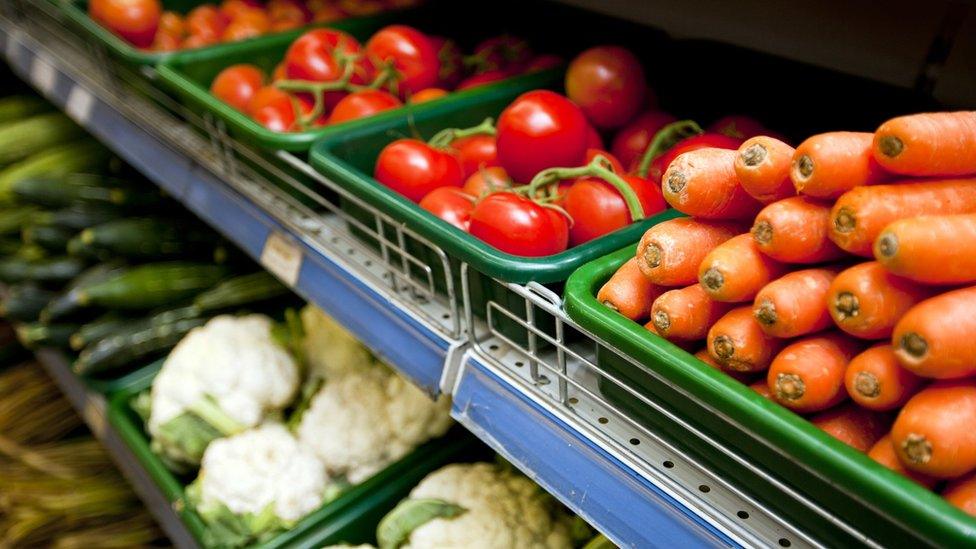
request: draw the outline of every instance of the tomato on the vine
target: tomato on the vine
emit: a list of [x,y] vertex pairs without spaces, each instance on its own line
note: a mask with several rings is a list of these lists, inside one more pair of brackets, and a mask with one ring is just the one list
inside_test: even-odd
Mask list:
[[419,104],[441,98],[448,95],[448,91],[441,88],[426,88],[419,91],[410,96],[410,101],[415,104]]
[[592,125],[588,124],[587,135],[587,149],[604,149],[604,142],[602,137],[598,131]]
[[754,136],[767,134],[768,130],[764,127],[762,123],[751,117],[743,115],[727,115],[717,120],[707,127],[706,131],[725,135],[737,139],[746,140]]
[[493,166],[480,169],[468,176],[463,185],[462,190],[471,195],[477,197],[483,197],[495,192],[511,189],[511,182],[505,170],[499,166]]
[[240,13],[226,26],[221,36],[221,41],[226,42],[231,42],[243,40],[265,34],[271,30],[271,22],[264,10],[252,9]]
[[706,133],[686,138],[679,142],[651,162],[648,178],[659,184],[663,175],[670,163],[682,153],[705,148],[718,148],[736,150],[742,144],[742,140],[715,133]]
[[436,86],[440,79],[440,63],[437,50],[429,37],[417,29],[404,25],[391,25],[380,30],[370,38],[365,47],[367,53],[372,59],[375,66],[381,67],[386,63],[391,63],[397,74],[395,79],[398,92],[403,97],[423,89]]
[[252,98],[263,85],[265,76],[261,69],[251,64],[237,64],[224,69],[214,78],[210,89],[212,94],[239,111],[245,111]]
[[516,255],[530,257],[538,257],[556,254],[567,249],[569,236],[568,221],[564,215],[552,208],[545,207],[526,197],[510,192],[497,192],[482,199],[475,207],[470,219],[469,232],[474,236],[504,252]]
[[373,176],[380,182],[414,202],[418,202],[429,193],[438,187],[460,187],[464,181],[462,169],[456,157],[451,152],[436,149],[422,141],[414,139],[400,139],[385,146],[377,159]]
[[475,135],[454,140],[450,146],[455,150],[463,171],[465,178],[476,172],[479,168],[486,167],[498,166],[496,140],[494,136],[486,135]]
[[337,103],[328,119],[328,124],[334,124],[366,117],[401,106],[402,104],[398,98],[382,90],[367,89],[349,94]]
[[437,52],[438,58],[440,65],[438,76],[439,76],[439,85],[446,88],[455,88],[463,76],[464,66],[463,54],[456,42],[441,36],[430,36],[429,39],[432,45]]
[[346,18],[346,13],[336,6],[332,4],[327,3],[322,6],[314,10],[313,21],[317,23],[326,23],[338,21]]
[[559,67],[563,64],[563,59],[557,55],[549,54],[541,54],[534,57],[524,68],[524,72],[528,73],[546,70]]
[[186,34],[186,24],[183,17],[178,13],[171,11],[164,11],[160,17],[157,33],[164,33],[181,38]]
[[254,10],[262,10],[263,8],[262,4],[257,0],[223,0],[220,4],[219,10],[225,17],[228,21],[233,19],[243,12]]
[[585,51],[575,58],[570,64],[566,74],[565,86],[568,97],[578,104],[591,122],[598,127],[606,129],[619,127],[627,123],[642,108],[647,88],[643,67],[635,55],[625,48],[617,46],[598,46]]
[[255,110],[252,116],[254,120],[267,129],[277,132],[286,132],[292,130],[296,122],[296,118],[292,102],[286,103],[273,103],[265,105]]
[[462,90],[489,84],[501,81],[510,77],[514,74],[507,69],[491,69],[468,77],[464,79],[457,85],[456,90]]
[[545,90],[534,90],[521,95],[502,112],[497,125],[497,151],[500,164],[517,182],[529,182],[535,174],[544,169],[559,166],[577,166],[583,160],[589,141],[589,126],[581,110],[568,99],[554,92]]
[[157,31],[156,35],[150,48],[151,51],[160,52],[168,52],[180,50],[182,43],[182,37],[167,32]]
[[[569,188],[562,200],[562,204],[573,221],[570,231],[570,245],[574,246],[582,244],[631,224],[633,220],[627,205],[621,194],[614,186],[599,178],[588,177],[576,180]],[[659,187],[637,176],[621,175],[624,182],[634,191],[646,217],[650,216],[666,209],[667,205]]]
[[311,21],[313,14],[303,1],[297,0],[269,0],[266,6],[267,13],[272,21],[295,21],[301,24]]
[[467,231],[470,221],[470,217],[475,205],[475,197],[455,187],[440,187],[430,192],[419,202],[419,206],[439,218],[462,230]]
[[149,47],[153,42],[159,25],[162,12],[162,8],[159,0],[90,0],[88,9],[90,17],[95,20],[128,42],[139,48]]
[[[361,46],[355,38],[341,30],[331,29],[314,29],[303,34],[293,42],[286,52],[284,60],[286,73],[289,79],[306,80],[321,82],[327,82],[337,80],[342,77],[342,68],[336,54],[352,57],[361,52]],[[359,85],[366,82],[359,80]]]
[[588,164],[598,156],[601,156],[605,158],[609,161],[611,171],[619,175],[626,173],[623,165],[615,155],[599,148],[588,148],[585,155],[582,165]]
[[666,125],[676,121],[675,117],[662,111],[649,110],[642,113],[618,131],[612,141],[611,150],[624,166],[630,166],[640,159],[657,133]]
[[197,7],[190,11],[185,18],[186,30],[190,37],[199,36],[201,41],[208,39],[215,42],[219,39],[230,20],[218,9],[214,6],[205,4]]
[[500,69],[515,72],[521,72],[532,59],[533,53],[530,46],[526,40],[512,35],[504,34],[485,39],[475,46],[469,63],[474,65],[476,72],[480,72]]

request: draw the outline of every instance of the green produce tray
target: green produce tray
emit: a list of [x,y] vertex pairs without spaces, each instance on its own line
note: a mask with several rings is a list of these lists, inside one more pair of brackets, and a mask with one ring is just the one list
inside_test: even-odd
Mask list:
[[[322,26],[322,24],[313,24],[301,29],[265,35],[241,42],[222,44],[191,50],[167,52],[154,52],[142,50],[135,47],[93,20],[87,13],[88,0],[63,0],[58,3],[69,20],[98,43],[102,44],[113,56],[133,65],[155,65],[172,56],[183,53],[215,50],[219,52],[233,51],[243,45],[262,44],[271,38],[288,37],[289,42],[313,26]],[[394,14],[389,12],[366,18],[352,18],[328,24],[338,28],[357,28],[361,25],[378,28],[394,20]],[[199,5],[206,3],[217,3],[201,0],[162,0],[163,9],[185,14]]]
[[[657,399],[716,439],[843,519],[883,546],[972,546],[976,540],[976,521],[926,489],[881,466],[863,454],[825,434],[803,418],[761,396],[726,375],[703,364],[693,356],[600,304],[594,297],[602,285],[637,250],[633,245],[583,266],[568,279],[565,292],[565,308],[570,317],[583,327],[641,364],[637,366],[606,347],[598,349],[598,363],[606,372],[624,380],[629,386]],[[774,508],[828,540],[828,545],[847,545],[853,541],[834,526],[791,503],[791,499],[776,491],[746,484]],[[603,379],[599,385],[606,396],[655,428],[682,434],[670,421],[660,421],[644,406],[610,380]],[[691,448],[728,477],[750,482],[751,472],[736,469],[732,461],[709,446],[689,444]],[[651,371],[665,378],[664,382],[651,375]],[[675,440],[689,440],[686,432]],[[718,414],[698,403],[705,403]]]
[[[213,78],[224,68],[239,63],[252,63],[270,73],[278,62],[282,60],[286,51],[297,35],[291,33],[265,37],[227,47],[222,46],[176,53],[164,61],[157,69],[161,82],[187,106],[197,112],[212,114],[226,123],[232,135],[253,145],[269,149],[299,152],[307,151],[317,139],[389,121],[421,116],[457,105],[461,108],[468,108],[500,90],[527,91],[537,86],[540,81],[555,81],[562,77],[563,69],[557,68],[534,74],[516,76],[501,82],[452,93],[443,98],[390,110],[367,118],[300,132],[276,132],[265,128],[245,114],[238,111],[212,95],[209,90]],[[328,26],[348,32],[361,41],[365,41],[377,30],[390,21],[372,18],[337,22]]]
[[[427,474],[440,467],[453,462],[489,459],[491,454],[473,437],[455,428],[446,436],[423,445],[362,483],[349,489],[341,495],[304,518],[293,528],[257,546],[266,549],[285,547],[317,547],[340,543],[375,543],[375,526],[382,517],[410,492]],[[162,360],[144,368],[145,372],[130,384],[111,395],[108,411],[108,420],[178,512],[191,533],[202,546],[206,527],[200,516],[184,503],[184,487],[192,481],[195,475],[181,477],[168,470],[158,456],[152,452],[142,421],[130,406],[131,399],[149,388]]]

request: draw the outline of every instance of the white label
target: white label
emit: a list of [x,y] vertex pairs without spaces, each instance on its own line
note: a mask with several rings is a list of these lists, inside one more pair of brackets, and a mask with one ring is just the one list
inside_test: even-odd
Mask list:
[[94,103],[94,96],[87,90],[75,84],[68,96],[65,107],[66,113],[77,122],[82,125],[88,122]]
[[303,256],[299,247],[283,235],[273,232],[268,236],[261,254],[260,261],[263,266],[289,286],[294,287],[298,280],[300,269],[302,264]]
[[42,93],[47,94],[53,91],[57,78],[57,73],[54,67],[46,61],[40,57],[35,57],[32,64],[30,74],[30,78],[32,82]]

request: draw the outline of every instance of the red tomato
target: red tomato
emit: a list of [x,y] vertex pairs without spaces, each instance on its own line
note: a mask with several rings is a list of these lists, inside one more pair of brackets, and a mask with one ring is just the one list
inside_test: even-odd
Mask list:
[[342,31],[333,29],[314,29],[303,34],[293,42],[286,52],[284,61],[288,78],[292,79],[325,82],[339,79],[342,75],[341,68],[335,57],[336,50],[348,54],[357,54],[362,50],[358,41],[350,35]]
[[328,120],[329,125],[367,117],[402,105],[398,98],[382,90],[365,90],[352,93],[345,97],[337,103]]
[[261,10],[252,9],[240,13],[228,24],[221,35],[221,41],[226,42],[233,42],[251,38],[265,34],[271,30],[271,22],[265,12]]
[[305,23],[311,21],[313,16],[311,12],[304,2],[297,0],[269,0],[266,7],[269,18],[275,21],[283,20],[298,21]]
[[89,13],[92,18],[131,44],[139,48],[149,47],[153,42],[160,20],[162,8],[159,0],[90,0],[89,5]]
[[631,166],[641,158],[655,135],[666,125],[676,121],[676,117],[661,111],[645,111],[617,132],[612,142],[611,150],[624,166]]
[[296,120],[293,108],[290,104],[286,106],[282,105],[268,105],[257,110],[253,116],[254,120],[267,129],[277,132],[288,132],[293,128]]
[[618,175],[626,172],[622,164],[615,155],[599,148],[588,148],[585,155],[585,159],[582,165],[588,164],[597,156],[602,156],[610,161],[611,170]]
[[228,21],[232,20],[240,14],[247,11],[257,10],[261,10],[263,7],[259,1],[255,0],[224,0],[220,5],[219,9]]
[[336,6],[331,4],[326,4],[314,10],[313,21],[319,23],[326,23],[338,21],[346,18],[346,13]]
[[[632,223],[630,212],[620,192],[614,187],[601,179],[593,178],[581,178],[571,185],[563,199],[563,206],[573,221],[570,231],[570,246],[576,246],[617,230]],[[636,194],[646,216],[650,216],[666,209],[667,205],[658,186],[639,177],[623,175],[622,178]]]
[[283,32],[299,28],[305,25],[305,22],[299,19],[277,19],[272,21],[271,26],[271,32]]
[[418,202],[429,193],[438,187],[460,187],[463,182],[463,175],[460,164],[455,156],[449,152],[435,149],[422,141],[411,139],[400,139],[391,143],[384,148],[377,159],[374,173],[375,179],[414,202]]
[[187,33],[191,36],[199,36],[203,39],[210,39],[217,41],[222,34],[230,20],[218,9],[212,5],[205,4],[191,10],[187,15],[185,20]]
[[475,46],[472,58],[476,60],[475,72],[504,69],[520,73],[532,60],[533,54],[527,41],[518,37],[506,34],[488,38]]
[[603,139],[599,132],[591,125],[588,124],[587,137],[587,147],[591,149],[604,149],[604,144]]
[[165,33],[182,38],[186,33],[186,25],[182,16],[176,12],[170,11],[164,11],[160,17],[157,33]]
[[464,60],[462,51],[454,41],[440,36],[430,36],[429,38],[437,53],[440,66],[438,77],[439,77],[439,85],[445,88],[451,89],[455,88],[463,76],[464,70]]
[[373,15],[384,11],[385,7],[381,0],[339,0],[339,8],[351,16],[360,16]]
[[286,79],[287,78],[286,69],[284,62],[282,62],[276,65],[272,73],[272,81],[275,82]]
[[367,53],[372,59],[375,66],[379,67],[386,62],[392,62],[398,74],[396,79],[399,93],[404,97],[423,89],[436,86],[439,82],[440,64],[435,46],[425,34],[411,27],[403,25],[392,25],[382,29],[372,36],[365,47]]
[[496,140],[494,136],[484,135],[477,135],[454,140],[450,146],[455,150],[464,173],[465,178],[476,172],[480,168],[498,166]]
[[712,123],[705,131],[722,134],[737,139],[745,140],[758,135],[765,135],[769,132],[760,122],[753,118],[743,115],[729,115],[721,118]]
[[615,128],[626,124],[642,107],[647,87],[643,67],[635,55],[625,48],[617,46],[598,46],[585,51],[575,58],[570,64],[566,74],[565,85],[568,97],[578,104],[591,122],[599,128]]
[[180,49],[182,44],[182,37],[170,33],[159,31],[157,32],[150,49],[151,51],[162,52],[172,52]]
[[289,95],[275,87],[269,85],[258,89],[253,95],[246,106],[245,112],[252,116],[259,110],[264,107],[270,105],[286,105],[291,106],[291,100]]
[[219,42],[219,36],[214,36],[198,34],[192,34],[185,38],[181,44],[180,49],[192,49],[209,46]]
[[255,94],[262,87],[265,76],[262,70],[253,65],[246,64],[237,64],[223,70],[216,76],[211,85],[210,90],[213,95],[240,111],[244,111]]
[[498,82],[506,79],[514,75],[509,69],[491,69],[468,77],[464,79],[457,85],[456,90],[462,90]]
[[452,187],[440,187],[427,194],[419,203],[420,207],[439,218],[464,231],[468,230],[471,214],[474,208],[475,198],[459,189]]
[[738,149],[743,140],[732,138],[725,135],[713,133],[706,133],[687,138],[679,142],[652,162],[648,175],[650,179],[656,183],[660,184],[661,178],[669,165],[676,157],[683,153],[704,148],[718,148],[734,150]]
[[550,208],[546,208],[523,196],[509,192],[499,192],[487,196],[476,205],[470,219],[469,232],[486,243],[504,252],[521,256],[538,257],[556,254],[566,250],[568,243],[568,221],[562,214]]
[[497,152],[500,163],[515,181],[528,183],[540,170],[552,167],[578,166],[583,159],[588,145],[588,124],[581,110],[566,98],[554,92],[545,90],[535,90],[523,94],[507,107],[499,118],[497,126]]
[[410,96],[410,100],[415,104],[418,104],[434,100],[446,96],[449,92],[440,88],[426,88]]
[[559,67],[563,65],[563,59],[557,55],[547,54],[540,54],[535,57],[528,63],[524,69],[524,72],[528,73],[546,70]]
[[504,169],[497,166],[480,169],[468,176],[464,183],[462,190],[471,195],[477,197],[482,197],[498,191],[511,189],[511,182],[507,174]]

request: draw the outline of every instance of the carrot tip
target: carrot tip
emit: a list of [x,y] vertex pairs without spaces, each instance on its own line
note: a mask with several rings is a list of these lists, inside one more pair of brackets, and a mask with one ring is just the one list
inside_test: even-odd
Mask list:
[[715,338],[713,342],[713,347],[716,357],[722,361],[728,361],[734,355],[735,349],[735,345],[731,338],[725,335],[720,335]]
[[834,304],[834,308],[838,314],[839,320],[844,320],[851,317],[856,317],[859,312],[859,301],[856,295],[849,292],[841,292],[836,297]]
[[758,322],[767,326],[775,324],[777,321],[777,317],[775,305],[770,299],[763,299],[754,310],[754,316]]
[[902,443],[901,446],[904,453],[908,460],[915,464],[922,464],[926,463],[931,459],[932,451],[932,444],[922,435],[910,433]]
[[838,211],[834,219],[834,225],[836,230],[841,233],[851,233],[856,227],[856,216],[853,210],[847,207],[841,207]]
[[759,245],[766,245],[771,242],[773,235],[773,228],[771,223],[765,220],[763,220],[756,223],[753,227],[751,232],[752,232],[754,239]]
[[718,291],[724,286],[724,277],[718,269],[714,268],[710,268],[701,276],[701,283],[708,289],[712,291]]
[[808,155],[801,155],[797,161],[797,171],[803,179],[809,178],[812,174],[814,169],[814,163],[812,158]]
[[666,184],[670,192],[675,194],[681,192],[685,187],[687,183],[687,177],[681,172],[676,170],[669,174]]
[[900,348],[915,359],[921,359],[927,354],[927,342],[922,336],[914,332],[910,332],[903,335],[900,341]]
[[865,372],[861,371],[855,377],[854,389],[861,395],[868,398],[872,398],[877,397],[880,393],[880,385],[879,381],[875,375],[869,372]]
[[885,156],[891,158],[897,157],[904,149],[904,144],[897,136],[884,136],[879,140],[878,147],[881,153]]
[[618,307],[609,300],[605,300],[601,303],[610,309],[616,312],[619,311]]
[[767,153],[766,147],[759,143],[755,143],[741,151],[740,155],[745,165],[751,167],[759,165],[765,160]]
[[890,232],[886,232],[879,237],[878,244],[878,249],[881,256],[888,258],[895,256],[898,250],[898,240],[896,235]]
[[648,245],[644,253],[644,258],[647,264],[651,267],[656,267],[660,266],[662,259],[662,249],[656,244],[653,243]]
[[670,320],[669,316],[666,312],[662,311],[656,311],[653,316],[653,323],[655,327],[660,333],[662,336],[666,336],[668,331],[670,327]]
[[777,375],[775,383],[777,398],[781,400],[796,400],[802,397],[805,393],[805,384],[800,376],[793,374],[784,374],[782,373]]

